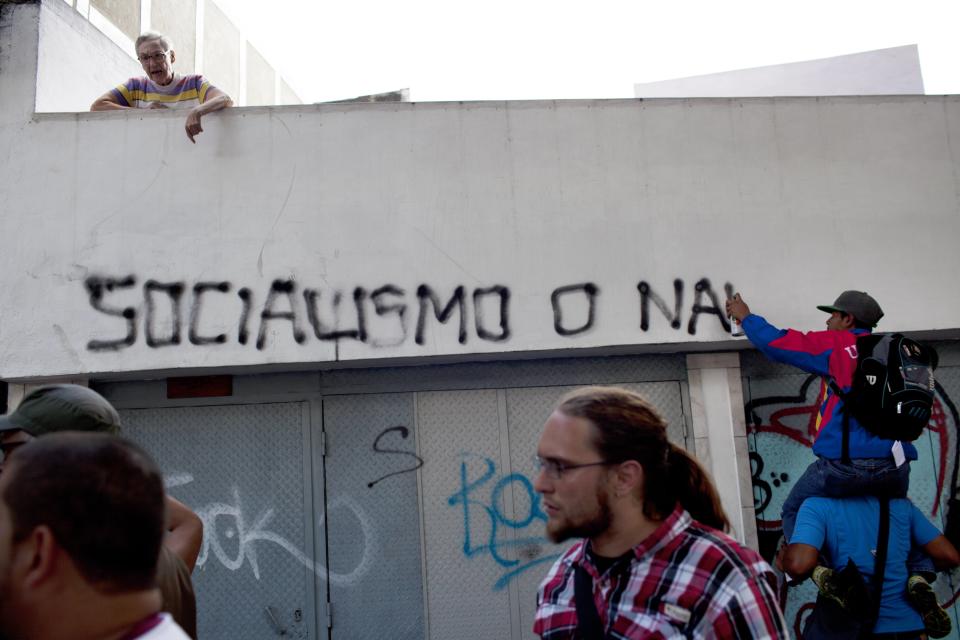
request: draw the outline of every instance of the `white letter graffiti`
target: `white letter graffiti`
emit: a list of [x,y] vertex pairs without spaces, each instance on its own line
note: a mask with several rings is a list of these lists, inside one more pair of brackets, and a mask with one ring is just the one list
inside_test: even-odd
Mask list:
[[[296,561],[320,575],[327,575],[331,584],[337,586],[350,586],[359,582],[372,568],[376,539],[372,522],[361,506],[350,496],[339,496],[330,502],[329,510],[341,507],[351,510],[360,525],[363,536],[363,554],[359,563],[348,573],[336,573],[328,570],[322,562],[314,561],[283,536],[267,528],[276,512],[272,507],[261,511],[250,524],[245,517],[238,488],[234,486],[232,504],[215,502],[195,509],[204,526],[203,540],[196,566],[203,567],[212,554],[223,567],[231,571],[240,570],[247,561],[255,577],[260,580],[260,569],[255,542],[260,541],[272,543],[287,551]],[[169,474],[164,482],[167,487],[181,486],[193,482],[193,475],[186,473]],[[237,539],[237,549],[234,557],[224,549],[220,535],[230,540]],[[322,512],[318,520],[321,529],[325,526],[326,512]],[[222,520],[218,523],[220,516],[232,519],[234,523],[225,525]]]

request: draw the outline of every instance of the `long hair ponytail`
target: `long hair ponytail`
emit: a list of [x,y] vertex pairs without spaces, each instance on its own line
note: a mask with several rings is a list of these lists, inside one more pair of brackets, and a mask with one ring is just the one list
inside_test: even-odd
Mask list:
[[688,511],[695,520],[710,527],[723,531],[729,531],[729,522],[720,502],[719,495],[709,475],[699,462],[683,449],[671,444],[667,460],[668,481],[660,484],[668,486],[676,500]]

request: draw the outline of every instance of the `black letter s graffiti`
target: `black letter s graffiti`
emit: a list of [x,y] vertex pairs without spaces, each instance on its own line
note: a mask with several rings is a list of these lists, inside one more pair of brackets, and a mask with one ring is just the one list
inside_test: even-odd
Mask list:
[[378,453],[388,453],[408,456],[416,460],[416,464],[412,467],[407,468],[387,474],[367,484],[368,488],[371,488],[378,483],[387,478],[397,475],[417,470],[424,465],[424,461],[413,452],[394,449],[379,448],[380,440],[390,433],[396,431],[404,439],[408,438],[410,432],[408,428],[404,426],[395,426],[383,430],[376,438],[373,445],[373,450]]
[[132,275],[122,278],[92,276],[85,279],[85,286],[89,294],[89,302],[92,308],[107,315],[121,318],[126,321],[127,332],[123,338],[104,340],[93,339],[88,342],[87,349],[91,351],[116,351],[133,345],[137,336],[137,310],[133,307],[127,307],[122,309],[105,306],[103,300],[106,293],[110,293],[117,289],[133,288],[137,279]]

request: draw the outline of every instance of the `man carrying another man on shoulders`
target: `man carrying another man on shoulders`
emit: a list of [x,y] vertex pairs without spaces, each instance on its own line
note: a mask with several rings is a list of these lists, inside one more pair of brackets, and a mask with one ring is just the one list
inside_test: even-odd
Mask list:
[[[787,573],[798,579],[811,575],[821,594],[828,595],[837,590],[834,580],[849,557],[867,573],[873,572],[861,547],[859,557],[851,550],[855,541],[847,540],[840,554],[827,543],[834,566],[815,571],[805,561],[817,557],[809,548],[817,549],[841,530],[847,538],[856,527],[841,528],[844,522],[838,515],[824,535],[820,520],[829,520],[823,510],[863,517],[876,507],[876,500],[863,500],[864,495],[892,499],[892,511],[900,523],[890,531],[897,545],[904,545],[905,572],[898,563],[889,576],[909,575],[899,587],[920,617],[929,636],[939,638],[951,633],[951,617],[940,607],[931,584],[936,577],[934,562],[926,545],[940,534],[928,523],[924,526],[913,521],[914,514],[906,498],[909,482],[909,464],[919,456],[912,443],[880,437],[848,411],[846,404],[858,367],[858,339],[870,335],[884,314],[876,300],[863,291],[849,290],[842,292],[832,305],[821,305],[816,308],[827,313],[826,330],[805,332],[777,328],[753,312],[738,293],[726,303],[726,312],[741,324],[747,337],[766,357],[823,377],[818,397],[817,430],[812,449],[817,458],[795,483],[783,505],[781,512],[784,537],[794,556]],[[904,628],[897,625],[907,619],[897,615],[888,615],[878,625],[886,631],[915,631],[909,624]],[[805,513],[808,519],[803,538],[795,539],[794,530],[799,524],[798,513]],[[795,555],[806,546],[803,563]],[[865,545],[876,539],[876,534],[869,534]],[[857,517],[843,515],[850,522],[857,522]]]
[[137,56],[147,76],[131,78],[98,98],[91,106],[91,111],[100,111],[137,108],[144,109],[189,109],[185,127],[187,136],[195,143],[194,137],[202,131],[201,116],[234,105],[229,96],[209,83],[203,76],[196,74],[182,76],[174,73],[172,66],[176,58],[169,39],[157,32],[146,32],[137,38],[135,45]]
[[[826,584],[814,610],[807,619],[802,637],[806,640],[849,637],[843,633],[856,628],[879,639],[916,640],[927,637],[942,637],[950,632],[949,626],[939,627],[940,610],[933,590],[920,590],[921,606],[908,598],[908,563],[913,548],[921,548],[939,570],[948,570],[960,564],[960,555],[954,547],[907,498],[889,499],[886,514],[877,496],[842,497],[811,497],[806,499],[799,510],[793,535],[783,557],[783,568],[794,580],[812,576],[816,584]],[[888,518],[886,544],[881,539],[880,517]],[[831,572],[837,577],[827,581],[818,579],[818,574]],[[885,549],[885,563],[880,570],[881,548]]]

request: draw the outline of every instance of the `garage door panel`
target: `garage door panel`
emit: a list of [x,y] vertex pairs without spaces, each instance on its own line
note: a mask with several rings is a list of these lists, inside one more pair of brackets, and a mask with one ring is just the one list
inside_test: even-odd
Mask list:
[[326,521],[330,570],[330,593],[333,610],[332,638],[336,639],[384,637],[385,630],[389,628],[389,637],[399,640],[423,638],[424,628],[417,470],[422,463],[418,453],[412,394],[371,394],[327,397],[324,401],[324,428],[328,445],[326,461],[327,483]]
[[281,627],[290,638],[311,638],[315,597],[315,571],[324,572],[312,557],[310,496],[304,490],[304,430],[309,429],[309,413],[302,402],[270,404],[124,410],[121,414],[125,435],[145,447],[162,468],[169,493],[192,508],[204,520],[204,540],[193,578],[198,604],[198,634],[205,638],[261,638],[274,636]]

